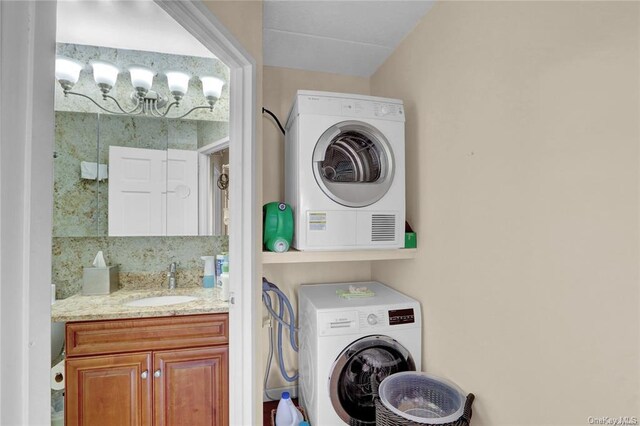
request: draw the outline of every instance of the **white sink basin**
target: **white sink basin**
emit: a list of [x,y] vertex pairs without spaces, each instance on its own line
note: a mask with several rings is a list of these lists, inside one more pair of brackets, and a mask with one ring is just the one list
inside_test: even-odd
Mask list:
[[197,299],[197,297],[190,296],[176,295],[169,295],[165,296],[149,297],[135,300],[125,303],[127,306],[144,307],[162,306],[178,304],[185,303],[193,301]]

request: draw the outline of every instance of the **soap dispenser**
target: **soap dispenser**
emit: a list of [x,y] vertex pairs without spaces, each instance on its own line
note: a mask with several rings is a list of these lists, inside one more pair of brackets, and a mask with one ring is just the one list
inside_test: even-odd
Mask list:
[[229,301],[229,266],[228,262],[224,262],[222,266],[222,272],[218,281],[218,284],[220,288],[220,299],[223,301]]
[[204,288],[214,288],[216,280],[215,277],[215,256],[201,256],[201,258],[204,262],[204,273],[203,277],[202,282]]

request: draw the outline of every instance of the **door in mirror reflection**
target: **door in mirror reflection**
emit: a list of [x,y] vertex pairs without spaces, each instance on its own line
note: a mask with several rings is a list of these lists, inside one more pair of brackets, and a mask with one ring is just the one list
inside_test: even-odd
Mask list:
[[198,235],[198,155],[196,151],[174,149],[162,150],[116,146],[109,146],[109,160],[110,170],[108,227],[110,236],[125,236]]
[[193,236],[198,235],[198,155],[197,151],[174,149],[168,149],[167,153],[166,192],[166,235],[173,236]]

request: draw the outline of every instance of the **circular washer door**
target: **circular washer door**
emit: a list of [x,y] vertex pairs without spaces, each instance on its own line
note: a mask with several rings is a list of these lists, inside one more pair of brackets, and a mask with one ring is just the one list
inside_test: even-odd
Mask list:
[[340,418],[349,425],[375,425],[375,407],[373,397],[383,379],[392,374],[404,371],[415,371],[415,363],[408,350],[395,340],[387,336],[379,335],[373,335],[359,339],[348,346],[338,357],[331,368],[329,378],[329,392],[333,407]]
[[325,131],[319,139],[313,152],[312,165],[315,180],[325,194],[335,202],[348,207],[365,207],[378,201],[387,193],[393,180],[394,172],[393,152],[388,141],[379,130],[367,123],[356,121],[345,121],[334,125]]

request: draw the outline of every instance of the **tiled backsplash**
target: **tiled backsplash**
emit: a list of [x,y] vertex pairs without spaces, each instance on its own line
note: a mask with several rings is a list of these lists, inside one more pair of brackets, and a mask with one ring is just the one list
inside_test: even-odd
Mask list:
[[178,261],[177,278],[177,287],[200,287],[203,268],[201,256],[218,254],[228,251],[228,236],[209,237],[195,236],[197,237],[53,237],[53,281],[56,285],[57,298],[66,298],[81,291],[82,283],[83,267],[90,267],[97,252],[102,249],[108,265],[120,265],[120,287],[124,289],[160,289],[167,285],[166,273],[171,262]]

